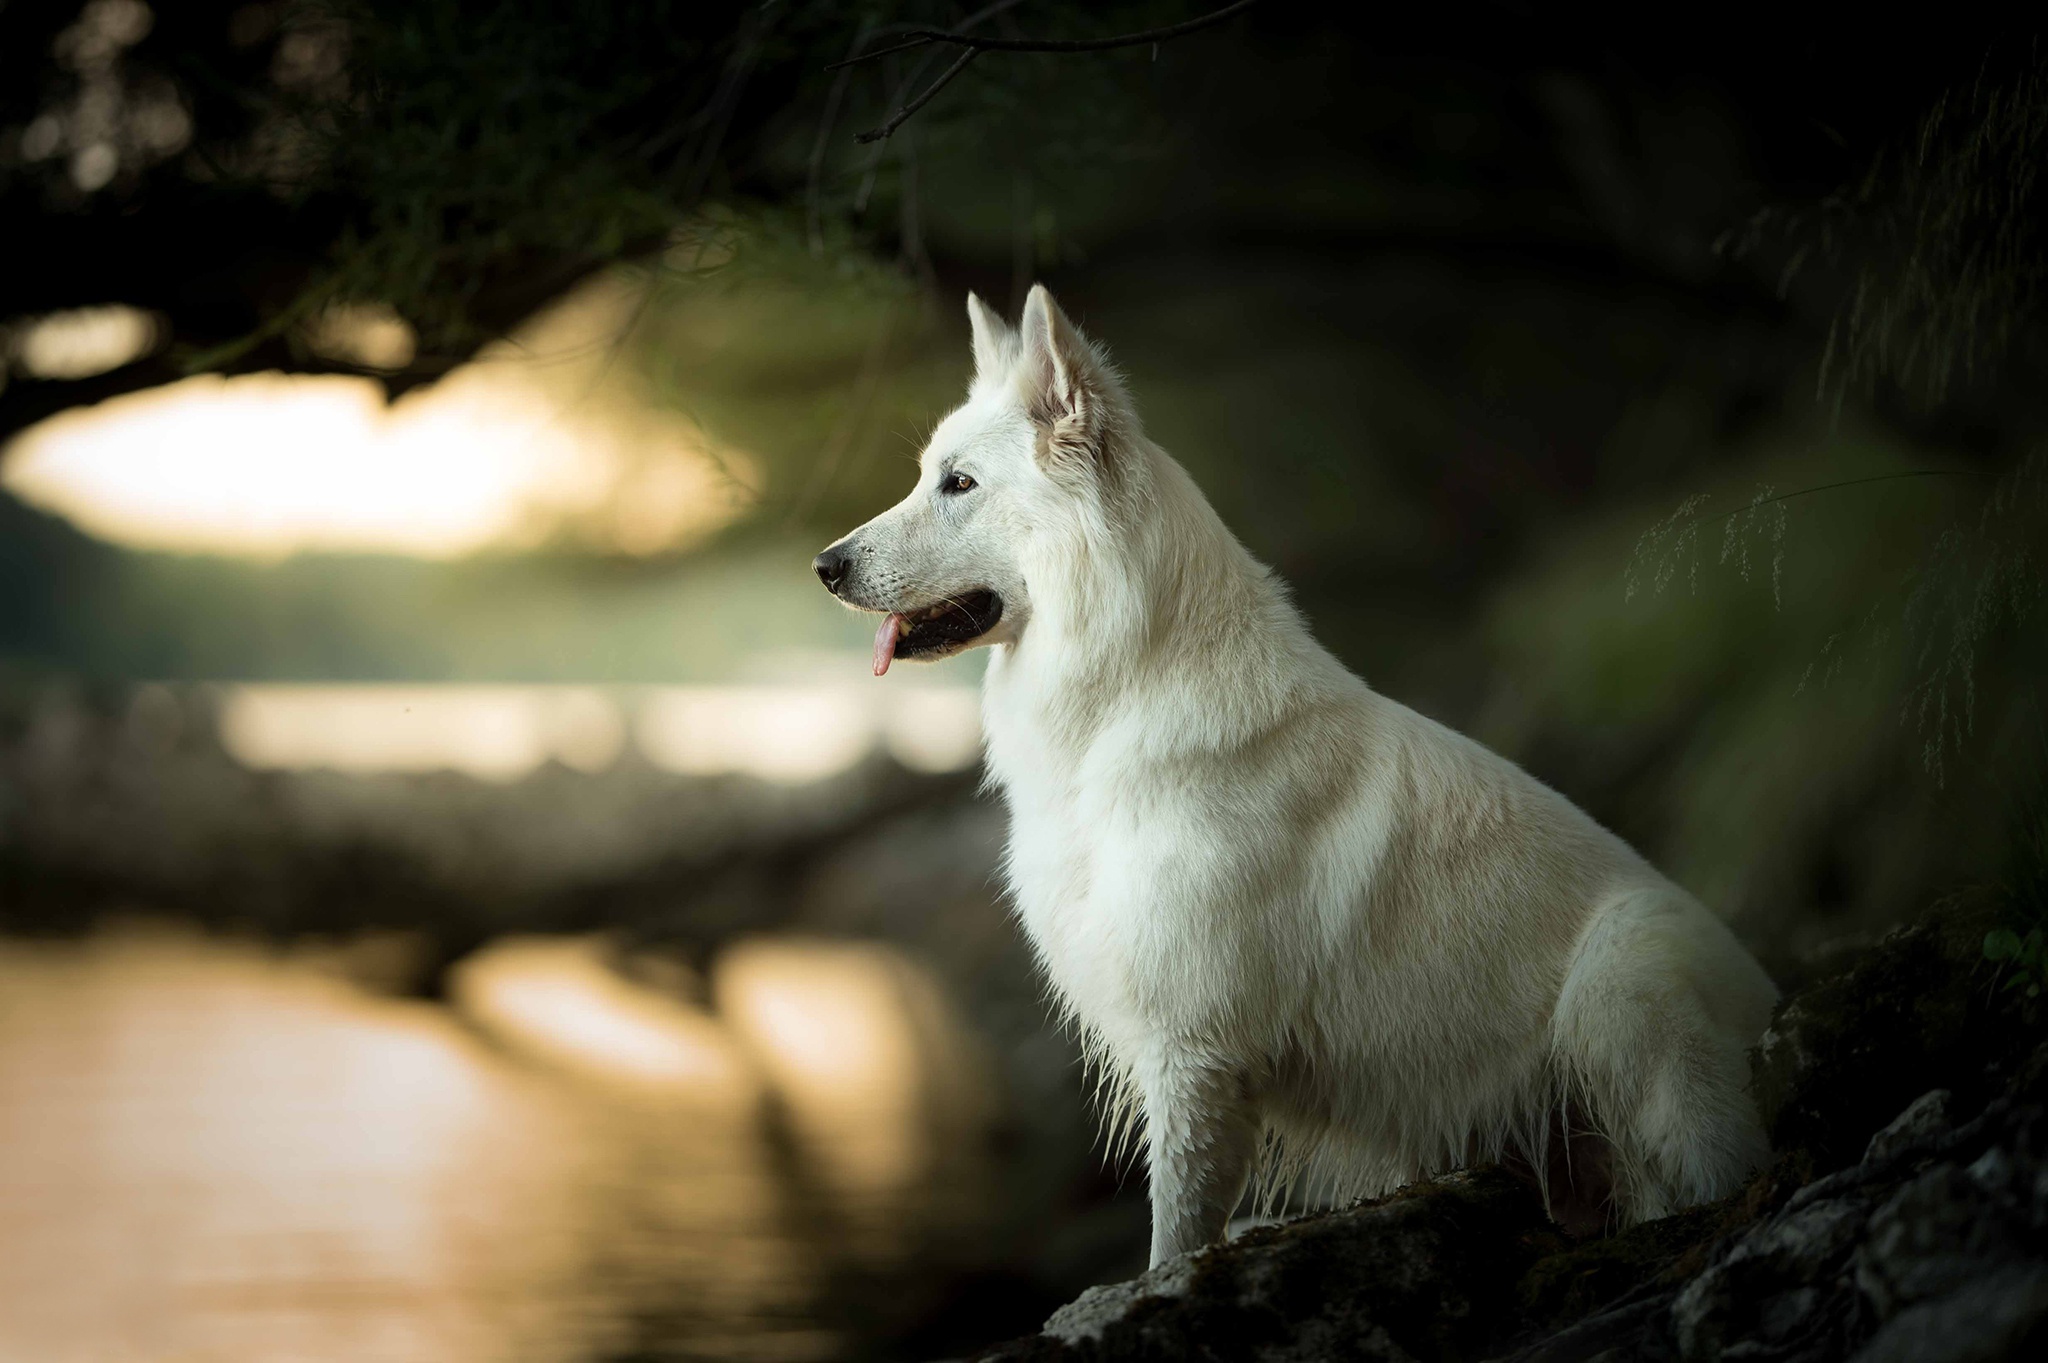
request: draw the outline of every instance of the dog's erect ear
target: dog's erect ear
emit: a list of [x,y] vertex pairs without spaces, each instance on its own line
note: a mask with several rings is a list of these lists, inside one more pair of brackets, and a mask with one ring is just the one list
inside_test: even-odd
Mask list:
[[1022,362],[1019,374],[1028,410],[1050,432],[1049,451],[1056,454],[1079,454],[1097,451],[1116,382],[1092,346],[1067,317],[1043,285],[1034,285],[1028,296],[1021,321]]
[[971,329],[977,379],[993,379],[1005,373],[1014,360],[1017,352],[1017,335],[1000,316],[970,290],[967,296],[967,311]]

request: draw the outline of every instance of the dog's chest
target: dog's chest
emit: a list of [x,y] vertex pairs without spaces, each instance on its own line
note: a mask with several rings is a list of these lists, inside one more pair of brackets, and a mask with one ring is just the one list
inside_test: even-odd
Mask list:
[[1143,978],[1156,973],[1139,919],[1145,908],[1116,893],[1113,865],[1118,837],[1076,792],[1040,789],[1021,783],[1007,788],[1011,813],[1008,868],[1011,889],[1019,917],[1051,979],[1071,1006],[1090,1022],[1103,1026],[1111,1017],[1137,1011]]
[[[1006,871],[1015,909],[1052,983],[1079,1018],[1106,1034],[1139,1035],[1224,1006],[1233,987],[1227,963],[1208,959],[1230,953],[1213,932],[1213,883],[1231,878],[1225,865],[1244,850],[1202,828],[1200,791],[1186,789],[1145,752],[1144,729],[1131,716],[1105,714],[1079,733],[1044,720],[1043,711],[1007,686],[1014,680],[992,665],[984,713],[990,772],[1004,793],[1011,820]],[[1193,992],[1183,986],[1193,977],[1211,986]]]
[[1194,959],[1219,946],[1201,927],[1196,904],[1176,888],[1181,882],[1159,863],[1178,839],[1172,792],[1141,780],[1106,780],[1036,762],[1014,769],[995,768],[1010,810],[1008,877],[1017,912],[1051,981],[1077,1016],[1108,1037],[1131,1037],[1167,1027],[1188,1007],[1204,1011],[1182,991],[1163,999],[1169,982],[1208,978],[1226,992],[1228,985]]

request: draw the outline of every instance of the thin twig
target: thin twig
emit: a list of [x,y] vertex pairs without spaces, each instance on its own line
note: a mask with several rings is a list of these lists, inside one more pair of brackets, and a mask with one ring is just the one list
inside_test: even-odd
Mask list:
[[[962,34],[988,18],[1015,8],[1024,0],[995,0],[988,6],[957,21],[951,31]],[[904,21],[870,24],[866,38],[875,39],[923,33],[929,31],[926,25]],[[845,59],[833,66],[853,64],[858,48],[858,43]]]
[[[990,18],[1001,15],[1017,6],[1023,0],[994,0],[994,2],[958,21],[953,31],[963,33]],[[922,77],[937,52],[928,52],[918,62],[909,76],[896,89],[888,102],[900,106],[905,102],[909,91]],[[849,47],[849,58],[859,51],[861,44],[878,33],[896,34],[915,30],[911,25],[892,24],[877,28],[865,26]],[[855,138],[857,142],[868,143],[877,142],[888,136],[887,132],[875,130],[868,135]],[[851,60],[833,64],[840,69],[841,83],[850,75]],[[868,176],[870,180],[882,154],[879,147],[869,163]],[[926,94],[920,105],[938,91],[936,84]],[[900,125],[900,118],[890,126],[890,132]],[[890,66],[892,73],[895,65],[892,61]]]
[[999,51],[1052,53],[1072,53],[1098,51],[1149,44],[1191,33],[1223,22],[1252,7],[1259,0],[1239,0],[1223,8],[1173,25],[1101,39],[1042,39],[982,37],[949,30],[911,29],[903,42],[842,60],[827,69],[875,59],[889,54],[936,43],[960,46],[973,51]]
[[[892,85],[892,91],[884,101],[885,106],[899,106],[905,102],[911,90],[918,85],[938,54],[937,49],[923,53],[905,77],[899,81],[894,80],[900,64],[893,57],[884,63],[885,84]],[[856,217],[864,214],[877,180],[878,171],[887,149],[879,140],[868,158],[853,207]]]
[[1238,0],[1222,9],[1173,25],[1108,38],[1067,40],[975,36],[960,30],[991,14],[1010,7],[1007,3],[994,4],[954,30],[910,29],[908,40],[845,59],[825,68],[831,70],[936,44],[961,46],[961,55],[917,98],[899,108],[883,125],[855,136],[858,143],[867,144],[885,140],[956,77],[982,51],[1054,53],[1091,52],[1151,44],[1156,52],[1158,42],[1220,24],[1255,5],[1259,0]]
[[868,144],[886,139],[935,96],[979,55],[979,49],[969,47],[915,99],[902,106],[881,126],[856,135],[855,142],[862,144]]
[[1932,477],[1970,477],[1983,475],[1978,470],[1913,470],[1850,479],[1805,488],[1761,499],[1718,515],[1697,517],[1675,528],[1681,530],[1695,526],[1718,523],[1745,512],[1807,495],[1865,484],[1906,479]]

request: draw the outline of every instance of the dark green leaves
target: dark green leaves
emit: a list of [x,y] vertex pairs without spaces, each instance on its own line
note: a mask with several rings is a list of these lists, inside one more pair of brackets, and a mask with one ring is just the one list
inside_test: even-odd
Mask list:
[[2001,987],[2004,991],[2023,990],[2027,998],[2039,997],[2042,988],[2044,946],[2048,946],[2048,936],[2040,929],[2031,930],[2023,937],[2012,929],[2000,928],[1987,933],[1983,948],[1984,959],[1995,962],[2011,962],[2015,968]]

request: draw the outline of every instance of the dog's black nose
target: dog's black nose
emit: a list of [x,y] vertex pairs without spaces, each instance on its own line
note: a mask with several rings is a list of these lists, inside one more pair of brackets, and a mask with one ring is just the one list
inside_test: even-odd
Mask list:
[[841,546],[833,546],[818,555],[813,562],[814,570],[825,587],[836,595],[844,579],[850,557]]

